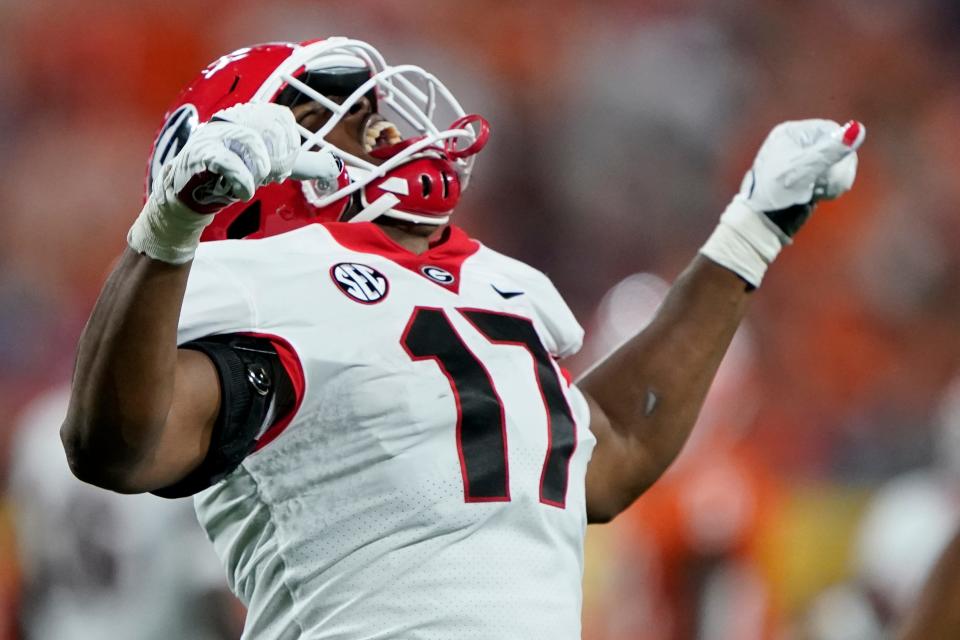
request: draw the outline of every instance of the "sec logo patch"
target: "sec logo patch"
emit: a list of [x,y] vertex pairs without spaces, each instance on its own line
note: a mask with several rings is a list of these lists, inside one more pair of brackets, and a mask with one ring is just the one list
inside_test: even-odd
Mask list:
[[348,297],[363,304],[374,304],[383,300],[389,292],[389,284],[387,278],[377,270],[367,265],[356,263],[339,263],[330,268],[330,275],[335,285]]

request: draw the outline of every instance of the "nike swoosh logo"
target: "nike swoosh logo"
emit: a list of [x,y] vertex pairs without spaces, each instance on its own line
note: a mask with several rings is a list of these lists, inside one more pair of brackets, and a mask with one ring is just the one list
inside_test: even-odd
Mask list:
[[521,291],[502,291],[498,289],[495,285],[491,284],[491,286],[499,295],[505,299],[513,298],[525,294]]

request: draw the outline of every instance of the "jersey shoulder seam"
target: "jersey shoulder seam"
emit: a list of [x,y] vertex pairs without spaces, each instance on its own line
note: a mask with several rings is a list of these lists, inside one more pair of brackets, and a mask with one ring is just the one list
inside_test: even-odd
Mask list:
[[491,266],[499,267],[502,263],[506,268],[500,269],[494,268],[489,270],[497,274],[510,275],[521,278],[525,280],[545,282],[552,284],[552,282],[546,273],[527,263],[490,248],[486,244],[480,243],[480,250],[469,259],[482,261],[486,260],[493,264]]

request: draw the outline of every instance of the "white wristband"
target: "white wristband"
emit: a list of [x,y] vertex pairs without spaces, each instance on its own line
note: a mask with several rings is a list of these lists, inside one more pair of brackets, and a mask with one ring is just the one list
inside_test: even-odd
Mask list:
[[127,239],[130,247],[139,253],[145,254],[151,258],[176,265],[183,264],[193,259],[203,230],[213,219],[215,214],[198,214],[177,201],[160,203],[151,195],[128,233]]
[[737,274],[755,287],[759,287],[768,266],[776,257],[783,246],[790,244],[791,240],[762,214],[754,211],[737,196],[730,204],[721,216],[719,224],[700,250],[701,254]]
[[169,164],[163,167],[141,212],[130,229],[127,236],[128,244],[132,249],[153,259],[177,265],[191,261],[197,249],[203,229],[212,221],[215,214],[200,214],[188,208],[173,194],[173,166]]

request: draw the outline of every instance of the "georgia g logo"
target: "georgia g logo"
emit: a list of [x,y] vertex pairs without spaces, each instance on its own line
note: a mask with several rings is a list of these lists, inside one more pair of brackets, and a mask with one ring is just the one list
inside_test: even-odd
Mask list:
[[148,190],[152,191],[154,181],[159,178],[162,167],[176,156],[186,143],[189,137],[199,124],[199,117],[196,107],[191,104],[185,104],[173,112],[168,118],[161,129],[155,142],[152,156],[150,160],[150,169],[148,179]]
[[439,267],[430,265],[426,265],[421,268],[421,273],[430,279],[442,285],[449,285],[453,284],[455,280],[455,276],[448,271]]
[[383,300],[389,292],[389,284],[385,276],[375,269],[367,265],[356,263],[339,263],[330,268],[330,274],[333,281],[340,290],[350,298],[363,304],[374,304]]

